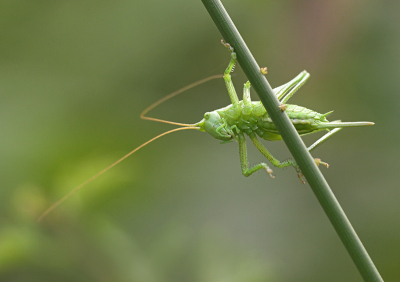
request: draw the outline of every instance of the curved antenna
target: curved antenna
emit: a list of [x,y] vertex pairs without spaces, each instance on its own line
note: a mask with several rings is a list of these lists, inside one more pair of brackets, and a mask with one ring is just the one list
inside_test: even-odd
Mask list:
[[166,132],[162,133],[155,137],[147,141],[130,152],[104,169],[99,172],[90,178],[74,189],[66,195],[49,207],[37,220],[38,223],[42,221],[47,215],[61,204],[71,196],[88,184],[122,161],[143,147],[155,140],[161,137],[170,133],[182,130],[191,129],[195,129],[200,130],[198,129],[200,128],[191,126],[192,127],[183,127],[170,130]]
[[183,92],[201,84],[216,78],[221,78],[224,76],[222,75],[213,75],[193,83],[182,88],[164,97],[152,104],[144,110],[142,112],[140,115],[141,120],[142,119],[149,120],[159,122],[176,125],[187,127],[194,127],[197,125],[193,124],[189,124],[179,123],[169,121],[145,116],[148,112],[169,99]]

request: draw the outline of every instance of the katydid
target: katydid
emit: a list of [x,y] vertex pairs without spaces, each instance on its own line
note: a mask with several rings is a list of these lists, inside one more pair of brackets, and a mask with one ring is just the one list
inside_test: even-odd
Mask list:
[[[262,168],[273,178],[273,171],[263,162],[252,167],[248,165],[245,135],[249,137],[258,150],[276,167],[280,168],[292,166],[296,169],[299,179],[304,183],[300,169],[294,160],[279,161],[269,152],[259,140],[258,137],[268,141],[283,140],[261,102],[253,102],[250,98],[250,81],[244,83],[243,100],[239,100],[232,82],[230,73],[234,70],[237,58],[233,48],[222,40],[223,45],[231,51],[231,60],[223,75],[214,75],[187,86],[171,94],[156,102],[144,110],[139,117],[143,119],[166,123],[181,126],[161,134],[149,140],[87,180],[51,206],[39,217],[38,223],[49,213],[77,191],[149,143],[167,134],[181,130],[194,129],[209,133],[212,137],[221,140],[221,145],[236,140],[239,144],[239,151],[242,174],[247,177]],[[149,111],[165,101],[187,90],[212,79],[222,77],[225,81],[226,87],[232,104],[220,109],[205,113],[203,118],[200,122],[193,124],[187,124],[158,119],[145,116]],[[342,122],[338,120],[330,122],[325,118],[333,111],[322,114],[303,107],[286,103],[294,94],[309,78],[310,74],[304,71],[287,83],[274,89],[273,89],[278,99],[281,103],[280,109],[286,112],[300,136],[326,130],[328,132],[308,148],[310,152],[344,127],[352,127],[373,125],[373,122]],[[316,165],[330,166],[326,163],[315,157]],[[268,68],[261,68],[261,73],[266,74]]]

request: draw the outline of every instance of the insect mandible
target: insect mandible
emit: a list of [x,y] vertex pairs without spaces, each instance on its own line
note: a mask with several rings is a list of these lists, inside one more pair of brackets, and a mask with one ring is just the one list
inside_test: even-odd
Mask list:
[[[203,118],[200,122],[193,124],[178,123],[145,116],[149,111],[165,101],[183,92],[188,89],[215,78],[221,77],[221,75],[212,76],[192,84],[173,93],[156,102],[143,111],[140,116],[143,119],[182,126],[165,132],[149,140],[84,182],[51,206],[38,218],[39,222],[53,210],[73,194],[86,185],[146,145],[167,134],[182,130],[193,129],[209,133],[213,137],[220,140],[222,144],[237,140],[239,144],[239,151],[242,174],[246,177],[261,169],[265,170],[271,178],[274,178],[272,169],[264,162],[249,168],[245,136],[246,134],[255,146],[275,167],[282,168],[290,166],[294,167],[300,180],[304,184],[303,175],[295,160],[280,161],[271,155],[271,154],[259,140],[258,137],[268,141],[283,140],[266,110],[260,101],[254,102],[250,100],[250,81],[244,83],[243,100],[239,100],[232,82],[230,73],[234,70],[237,60],[237,56],[233,48],[222,40],[223,45],[228,48],[231,54],[231,60],[223,75],[230,99],[232,104],[220,109],[205,113]],[[353,127],[373,125],[373,122],[342,122],[338,120],[330,122],[325,118],[333,111],[324,114],[299,106],[286,103],[294,94],[309,78],[310,74],[304,71],[287,83],[274,89],[273,90],[281,104],[280,109],[285,111],[299,134],[304,135],[322,131],[329,131],[309,147],[308,151],[310,152],[344,127]],[[327,163],[323,162],[318,158],[314,158],[316,163],[329,167]],[[261,72],[266,75],[266,68],[261,68]]]

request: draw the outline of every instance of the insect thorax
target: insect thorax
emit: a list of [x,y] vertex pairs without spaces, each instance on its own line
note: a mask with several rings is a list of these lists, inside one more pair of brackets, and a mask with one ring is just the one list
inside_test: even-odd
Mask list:
[[[275,125],[272,121],[261,102],[252,102],[246,105],[242,100],[237,104],[228,106],[224,108],[217,110],[218,114],[223,118],[235,134],[238,130],[248,135],[252,135],[256,134],[260,137],[266,140],[280,140],[282,139]],[[302,135],[317,131],[316,125],[322,122],[328,122],[324,116],[319,113],[303,107],[295,105],[291,105],[287,104],[286,112],[291,120],[297,131]]]

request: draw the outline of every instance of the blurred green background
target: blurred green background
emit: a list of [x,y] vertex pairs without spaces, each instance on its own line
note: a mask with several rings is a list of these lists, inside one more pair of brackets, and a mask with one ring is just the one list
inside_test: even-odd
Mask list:
[[[200,1],[27,1],[5,1],[0,2],[0,281],[354,281],[362,281],[359,274],[308,185],[302,185],[293,169],[275,170],[276,179],[271,179],[263,172],[248,178],[241,175],[237,142],[223,145],[203,132],[188,131],[171,134],[147,146],[72,197],[39,224],[34,221],[46,208],[92,175],[142,143],[174,126],[139,120],[139,113],[153,102],[186,85],[212,74],[222,74],[229,60],[229,53],[220,44],[221,36]],[[400,280],[400,175],[399,171],[400,149],[399,111],[400,101],[400,1],[236,1],[224,4],[259,64],[268,67],[268,80],[273,87],[283,84],[305,69],[311,73],[311,79],[290,101],[322,113],[335,110],[330,119],[348,121],[374,121],[374,127],[344,129],[312,154],[329,163],[330,169],[320,168],[386,282]],[[187,123],[199,122],[205,112],[230,104],[222,79],[208,82],[156,108],[149,116]],[[282,142],[268,142],[267,147],[280,159],[291,157]],[[233,78],[240,97],[245,78],[239,66]],[[252,164],[262,161],[261,155],[249,144],[249,157]],[[319,137],[314,135],[304,138],[307,145]],[[259,100],[253,91],[253,100]]]

